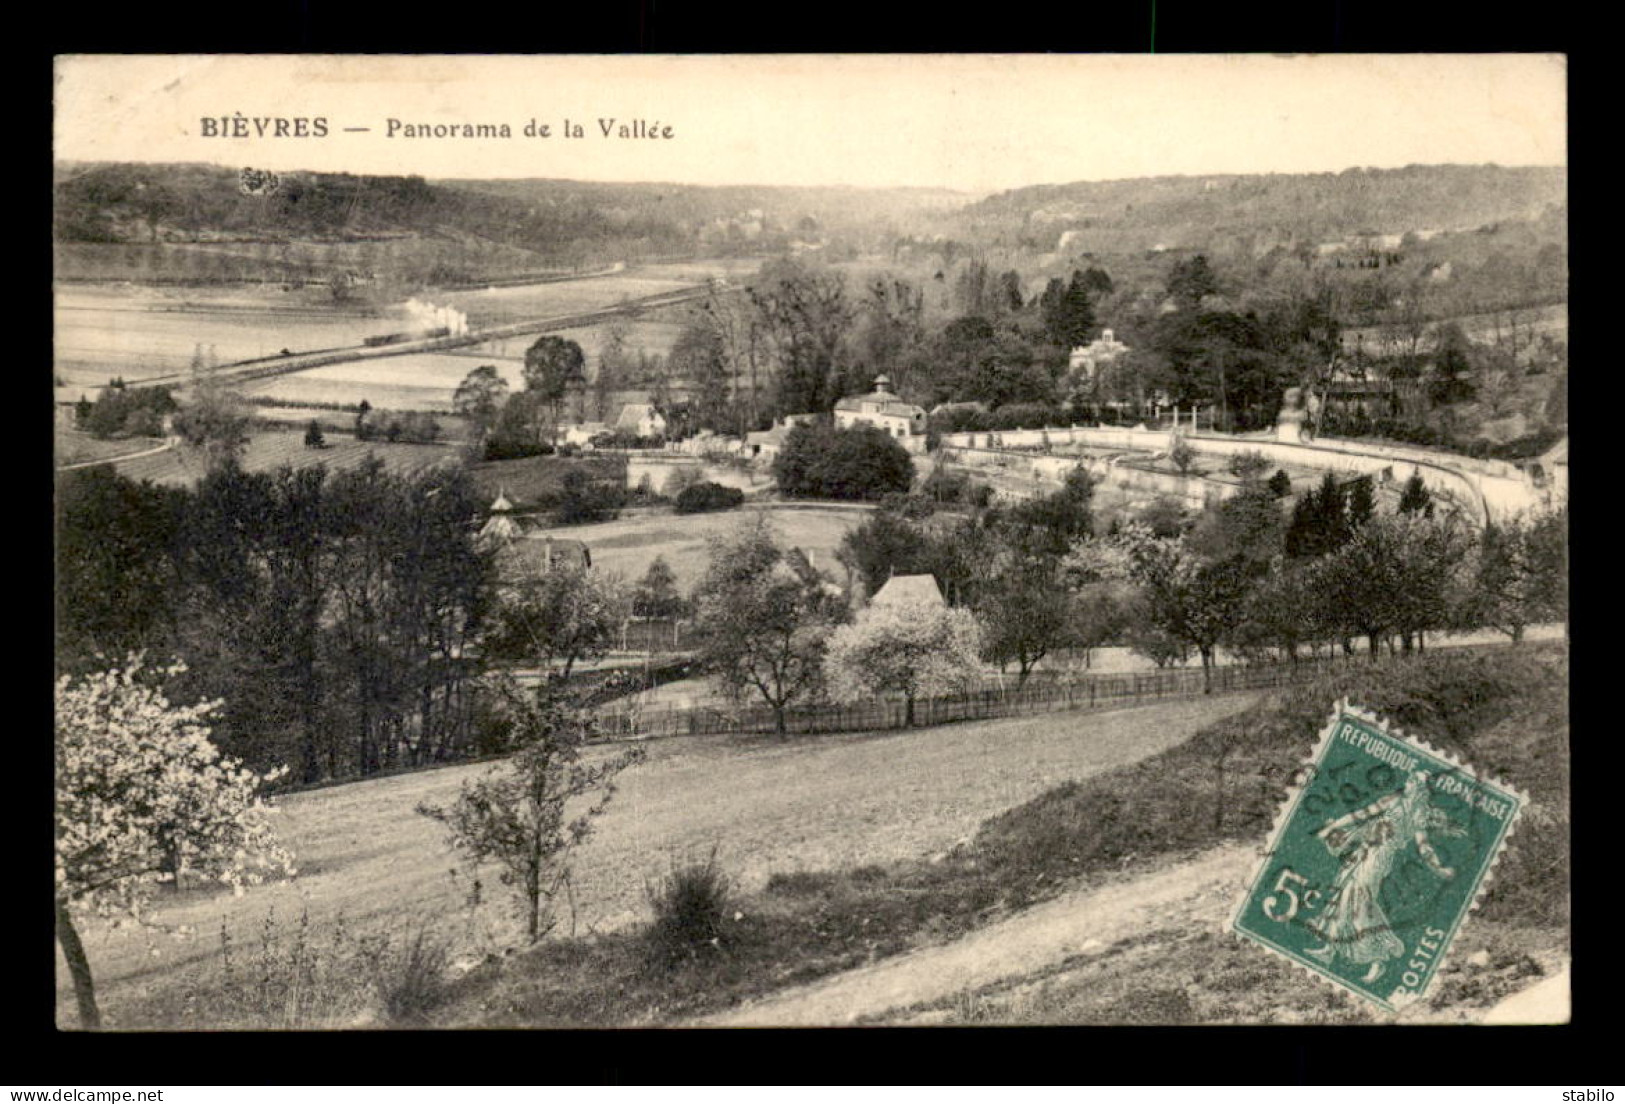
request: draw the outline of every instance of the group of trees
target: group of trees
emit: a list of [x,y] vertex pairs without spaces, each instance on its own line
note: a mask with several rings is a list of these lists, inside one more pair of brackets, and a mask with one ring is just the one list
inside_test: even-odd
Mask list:
[[951,605],[972,610],[982,626],[981,655],[989,662],[1014,665],[1022,679],[1045,657],[1067,649],[1084,656],[1105,643],[1127,644],[1164,666],[1195,654],[1210,672],[1222,647],[1253,658],[1297,660],[1302,650],[1366,642],[1369,649],[1419,650],[1427,632],[1495,626],[1518,640],[1527,624],[1566,617],[1566,514],[1549,514],[1500,522],[1479,533],[1439,511],[1419,478],[1405,484],[1393,511],[1381,509],[1369,478],[1340,483],[1331,475],[1288,507],[1278,480],[1263,478],[1264,467],[1244,464],[1240,493],[1195,515],[1159,501],[1125,524],[1094,535],[1091,484],[1079,470],[1060,491],[1024,502],[959,513],[909,512],[904,501],[874,514],[846,538],[840,558],[870,593],[895,574],[932,574]]
[[[1159,650],[1170,662],[1191,648],[1210,669],[1220,645],[1251,656],[1272,655],[1296,662],[1301,648],[1341,647],[1352,653],[1354,640],[1364,640],[1374,660],[1383,646],[1408,652],[1421,649],[1429,632],[1494,626],[1518,641],[1528,623],[1567,617],[1566,514],[1554,513],[1499,522],[1476,534],[1455,516],[1437,513],[1420,479],[1408,482],[1394,511],[1379,510],[1368,478],[1340,483],[1329,473],[1317,488],[1299,498],[1288,519],[1267,482],[1249,479],[1239,494],[1161,536],[1141,522],[1075,546],[1068,565],[1075,578],[1124,579],[1137,587],[1137,614],[1171,646]],[[1154,638],[1142,650],[1159,657]]]
[[[1230,297],[1207,257],[1172,259],[1158,285],[1130,292],[1099,266],[1081,266],[1033,291],[1017,269],[996,272],[980,257],[970,257],[940,294],[896,274],[875,277],[857,290],[836,270],[787,259],[767,265],[742,291],[718,287],[684,332],[680,373],[705,397],[695,415],[695,426],[736,433],[766,426],[776,414],[827,413],[840,396],[868,391],[875,376],[886,373],[901,396],[928,408],[941,403],[975,403],[990,411],[1020,406],[1035,412],[1024,421],[1110,417],[1126,403],[1138,416],[1159,395],[1183,406],[1215,406],[1225,428],[1253,429],[1274,419],[1282,390],[1324,366],[1340,347],[1336,305],[1324,289],[1313,288],[1260,303]],[[1114,326],[1132,349],[1093,370],[1073,371],[1068,354],[1098,336],[1102,323]]]
[[386,767],[455,757],[470,744],[471,648],[491,603],[491,564],[472,537],[481,502],[465,474],[441,469],[401,476],[374,460],[335,475],[318,466],[250,474],[227,462],[187,490],[135,483],[102,466],[65,474],[58,489],[58,659],[66,670],[95,670],[134,650],[180,658],[189,669],[175,682],[177,693],[224,701],[213,728],[222,749],[259,769],[290,763],[301,781],[370,774]]
[[453,393],[453,407],[468,421],[470,443],[476,458],[487,460],[515,459],[550,453],[557,449],[557,432],[566,400],[573,393],[582,391],[586,384],[586,361],[580,345],[572,340],[549,334],[538,338],[526,351],[523,370],[524,388],[513,394],[494,364],[477,367],[468,374]]
[[372,407],[365,399],[359,405],[355,422],[355,436],[358,441],[383,440],[389,442],[432,443],[438,440],[442,431],[439,421],[431,413],[420,411],[392,411]]
[[668,361],[668,374],[685,379],[698,398],[691,413],[694,427],[738,434],[768,426],[777,415],[829,413],[840,397],[869,391],[876,376],[886,374],[902,397],[926,405],[955,399],[996,404],[1055,402],[1068,347],[1085,341],[1096,325],[1095,301],[1112,287],[1109,275],[1096,268],[1051,280],[1040,294],[1028,296],[1017,271],[994,274],[979,258],[969,261],[941,310],[929,307],[925,287],[900,275],[877,275],[855,288],[841,270],[783,258],[765,265],[743,288],[716,287],[682,332]]
[[1158,286],[1129,301],[1120,297],[1112,303],[1114,329],[1130,349],[1086,376],[1069,379],[1069,399],[1079,412],[1098,415],[1124,404],[1138,416],[1154,397],[1184,407],[1215,408],[1220,429],[1243,432],[1273,423],[1284,390],[1325,369],[1341,348],[1341,326],[1335,301],[1326,287],[1313,285],[1262,300],[1242,295],[1224,284],[1204,254],[1174,261]]
[[180,409],[170,387],[129,387],[120,379],[116,379],[100,393],[94,402],[82,397],[74,408],[76,425],[97,438],[105,439],[120,436],[157,436],[163,433],[165,418]]
[[1075,594],[1064,576],[1064,558],[1073,543],[1091,533],[1093,522],[1093,483],[1079,470],[1057,492],[1006,506],[971,505],[971,512],[920,510],[909,500],[890,502],[846,536],[839,555],[868,593],[876,592],[893,575],[928,574],[936,579],[949,605],[975,613],[981,626],[978,642],[983,658],[999,665],[1015,664],[1022,683],[1044,657],[1068,646],[1086,651],[1113,636],[1121,619],[1116,596],[1106,587]]
[[838,557],[865,593],[874,594],[895,574],[934,575],[949,601],[944,605],[923,601],[887,601],[865,606],[854,615],[850,593],[815,571],[801,554],[779,548],[765,522],[757,518],[712,548],[710,568],[694,594],[695,624],[706,662],[730,691],[761,698],[773,711],[782,735],[789,708],[825,697],[840,701],[893,693],[904,697],[908,724],[918,697],[949,692],[977,679],[984,661],[1018,664],[1023,682],[1037,662],[1059,646],[1100,644],[1115,631],[1106,611],[1117,606],[1097,595],[1070,595],[1062,576],[1064,552],[1091,527],[1092,483],[1080,474],[1054,495],[1009,507],[984,509],[974,516],[932,512],[924,497],[894,496],[845,539]]

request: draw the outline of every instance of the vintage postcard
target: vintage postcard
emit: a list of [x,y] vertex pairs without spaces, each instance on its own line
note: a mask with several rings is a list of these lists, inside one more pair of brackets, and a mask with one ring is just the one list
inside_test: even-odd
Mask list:
[[53,392],[56,655],[56,1024],[66,1031],[1046,1024],[1564,1023],[1569,1017],[1567,59],[1530,55],[59,56],[54,67]]

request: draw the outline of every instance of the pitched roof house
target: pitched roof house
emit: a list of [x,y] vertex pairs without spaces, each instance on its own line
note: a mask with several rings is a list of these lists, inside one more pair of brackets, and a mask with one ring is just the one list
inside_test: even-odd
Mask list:
[[623,406],[615,424],[615,429],[633,433],[638,436],[649,437],[663,434],[667,425],[666,420],[651,403],[631,403]]

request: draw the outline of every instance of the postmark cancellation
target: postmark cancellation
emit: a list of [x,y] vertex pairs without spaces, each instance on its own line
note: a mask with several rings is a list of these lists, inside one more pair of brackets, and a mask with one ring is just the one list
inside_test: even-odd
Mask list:
[[1339,702],[1281,811],[1257,871],[1233,919],[1231,930],[1343,989],[1394,1013],[1424,997],[1458,932],[1482,893],[1528,799],[1514,788],[1486,778],[1448,754],[1405,735],[1380,718],[1346,701]]

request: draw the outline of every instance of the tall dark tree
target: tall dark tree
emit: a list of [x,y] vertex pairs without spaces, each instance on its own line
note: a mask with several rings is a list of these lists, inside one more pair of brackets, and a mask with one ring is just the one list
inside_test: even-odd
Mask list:
[[723,345],[715,329],[698,318],[683,327],[666,359],[671,376],[688,381],[693,390],[694,398],[693,420],[696,428],[728,429],[728,411],[733,399],[730,389],[731,374],[725,361]]
[[563,403],[571,389],[585,385],[585,358],[580,345],[572,340],[551,334],[540,337],[525,352],[523,372],[527,391],[532,392],[552,410],[552,422],[556,426]]
[[471,370],[458,386],[453,396],[453,407],[469,422],[472,439],[483,442],[495,423],[508,397],[509,387],[494,365],[483,365]]
[[181,534],[177,493],[124,478],[111,466],[93,466],[61,474],[56,493],[56,616],[58,656],[67,667],[92,662],[98,654],[108,660],[163,644],[172,629],[174,580],[169,553]]
[[919,526],[894,511],[882,509],[873,513],[860,525],[846,534],[838,552],[839,559],[857,574],[867,594],[872,595],[895,574],[919,574],[929,570],[931,559],[931,541]]
[[1352,531],[1348,515],[1347,500],[1334,475],[1328,471],[1315,490],[1301,497],[1293,512],[1287,531],[1285,549],[1289,557],[1318,557],[1334,552],[1348,541]]
[[1446,406],[1470,400],[1475,394],[1471,343],[1457,324],[1451,323],[1441,327],[1436,331],[1431,370],[1428,374],[1427,395],[1433,406]]
[[1176,262],[1169,275],[1166,286],[1169,293],[1182,308],[1188,310],[1196,308],[1205,297],[1219,293],[1219,285],[1205,254],[1199,254],[1189,260]]
[[1375,515],[1375,487],[1373,479],[1369,476],[1363,476],[1350,482],[1346,490],[1347,496],[1346,517],[1350,530],[1357,530]]
[[828,412],[837,398],[832,374],[858,308],[847,296],[844,275],[838,271],[804,266],[791,260],[767,266],[747,290],[762,329],[779,363],[779,405],[782,413]]
[[1020,274],[1014,270],[1008,270],[999,277],[999,290],[998,305],[1002,311],[1013,314],[1021,311],[1025,305]]
[[1086,344],[1095,326],[1094,303],[1089,281],[1081,271],[1074,270],[1068,283],[1062,288],[1058,280],[1052,280],[1041,299],[1041,309],[1046,332],[1051,342],[1064,348],[1072,348]]
[[1399,513],[1418,513],[1431,518],[1434,511],[1431,493],[1418,472],[1413,472],[1402,488],[1401,495],[1397,508]]

